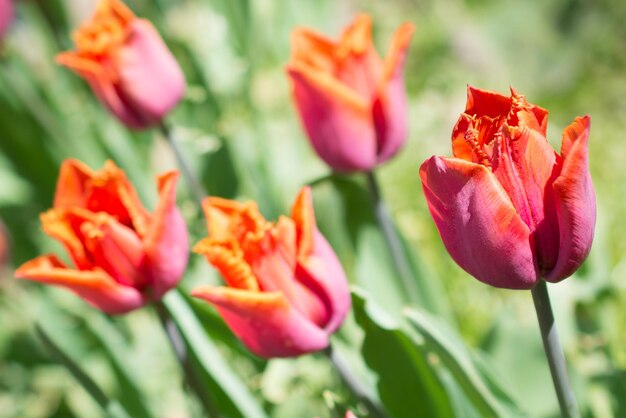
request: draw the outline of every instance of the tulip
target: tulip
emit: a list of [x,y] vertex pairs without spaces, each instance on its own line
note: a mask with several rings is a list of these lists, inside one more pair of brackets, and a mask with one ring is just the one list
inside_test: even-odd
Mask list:
[[14,11],[13,0],[0,0],[0,40],[3,38],[12,22],[14,18]]
[[10,254],[10,247],[9,238],[6,230],[1,220],[0,221],[0,274],[3,267],[9,262]]
[[252,352],[262,357],[287,357],[324,349],[329,345],[329,335],[339,328],[350,306],[350,297],[346,277],[335,253],[316,227],[310,189],[305,188],[299,194],[293,206],[290,218],[283,216],[274,225],[263,218],[254,202],[243,203],[212,197],[205,199],[204,208],[208,221],[209,237],[197,244],[193,251],[204,255],[223,277],[228,287],[203,286],[193,290],[192,295],[213,304],[232,330]]
[[73,70],[87,81],[98,98],[119,120],[130,128],[139,129],[147,128],[161,122],[163,118],[182,98],[185,87],[184,76],[178,64],[152,24],[148,20],[138,19],[120,0],[100,0],[95,13],[90,21],[82,26],[73,36],[77,50],[63,53],[57,56],[57,62]]
[[511,88],[511,97],[492,92],[469,87],[466,108],[453,130],[452,143],[454,158],[432,156],[421,165],[420,174],[428,206],[447,250],[460,267],[481,281],[496,287],[516,289],[532,289],[540,279],[555,283],[569,277],[580,267],[590,251],[594,233],[596,213],[595,194],[589,170],[587,151],[590,125],[590,116],[578,117],[563,131],[560,155],[555,152],[546,140],[547,110],[526,101],[524,97]]
[[69,267],[55,255],[45,255],[27,262],[16,271],[16,277],[68,288],[92,305],[109,314],[125,313],[141,306],[152,300],[159,300],[166,292],[177,284],[186,268],[188,256],[188,238],[185,223],[175,204],[178,173],[174,171],[164,173],[158,177],[158,203],[154,213],[150,213],[142,206],[135,191],[122,170],[109,160],[101,171],[93,171],[81,162],[69,159],[63,163],[57,185],[53,208],[40,217],[45,232],[62,243],[70,255],[74,268]]
[[407,51],[414,29],[412,24],[406,23],[399,28],[393,37],[388,55],[383,61],[372,45],[371,28],[372,24],[370,16],[360,15],[345,29],[338,43],[308,29],[298,28],[292,34],[292,56],[286,70],[292,82],[294,99],[301,121],[316,152],[332,169],[339,172],[368,171],[387,160],[397,153],[404,143],[407,135],[407,108],[404,84],[404,67]]

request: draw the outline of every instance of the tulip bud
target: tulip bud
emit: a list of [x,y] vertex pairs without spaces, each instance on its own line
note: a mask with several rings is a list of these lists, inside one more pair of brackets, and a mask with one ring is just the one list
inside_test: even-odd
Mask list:
[[232,330],[252,352],[262,357],[289,357],[323,349],[329,345],[329,336],[339,328],[350,306],[350,296],[344,272],[332,248],[317,229],[309,189],[305,188],[300,193],[292,209],[291,217],[281,217],[275,225],[264,219],[253,202],[245,203],[210,197],[205,200],[205,210],[209,227],[209,237],[197,244],[194,251],[204,255],[222,275],[227,287],[202,286],[194,290],[191,295],[205,300],[214,305]]
[[404,24],[397,31],[392,41],[388,55],[383,61],[372,45],[371,27],[372,23],[369,16],[361,15],[345,29],[340,40],[336,42],[308,29],[298,28],[292,34],[292,56],[286,70],[292,81],[294,101],[303,125],[316,152],[333,170],[341,172],[368,171],[395,155],[405,142],[407,134],[407,108],[404,84],[404,67],[407,51],[414,29],[412,24]]
[[556,283],[573,274],[587,257],[593,240],[596,215],[595,194],[590,175],[588,160],[589,116],[579,117],[564,130],[560,155],[553,150],[546,138],[548,111],[526,101],[524,97],[511,88],[511,97],[469,87],[467,106],[453,130],[452,143],[454,158],[432,156],[422,164],[420,172],[424,193],[431,213],[448,252],[461,267],[479,280],[497,287],[517,289],[530,289],[541,279]]
[[15,274],[19,278],[65,287],[73,291],[92,305],[109,314],[124,313],[137,308],[152,300],[158,300],[179,281],[187,265],[188,253],[188,238],[184,220],[175,205],[177,172],[169,172],[160,176],[158,182],[159,200],[155,212],[151,214],[141,204],[133,187],[128,181],[123,171],[109,161],[101,171],[95,171],[75,160],[66,160],[63,164],[57,186],[53,208],[41,216],[44,231],[64,245],[71,258],[74,268],[69,267],[54,255],[41,256],[22,265]]
[[71,69],[87,81],[98,98],[119,120],[130,128],[141,129],[160,123],[164,116],[177,105],[184,93],[185,85],[184,75],[175,59],[151,23],[143,19],[138,19],[120,0],[101,0],[92,19],[75,32],[74,37],[77,50],[63,53],[57,56],[57,62]]

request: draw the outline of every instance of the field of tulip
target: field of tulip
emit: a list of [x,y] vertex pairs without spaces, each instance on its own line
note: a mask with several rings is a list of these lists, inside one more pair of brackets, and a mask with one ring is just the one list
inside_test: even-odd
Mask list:
[[626,143],[626,1],[383,0],[0,0],[0,417],[253,418],[626,417]]

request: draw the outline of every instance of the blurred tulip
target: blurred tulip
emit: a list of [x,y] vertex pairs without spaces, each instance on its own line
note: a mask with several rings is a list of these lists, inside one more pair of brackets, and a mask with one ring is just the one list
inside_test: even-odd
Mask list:
[[14,18],[14,11],[13,0],[0,0],[0,40],[3,38],[12,22]]
[[158,179],[159,200],[155,212],[151,214],[141,204],[133,187],[128,181],[123,171],[109,161],[101,171],[94,171],[77,160],[66,160],[62,166],[57,186],[53,208],[41,216],[44,231],[61,242],[67,250],[75,266],[70,268],[54,255],[41,256],[22,265],[16,272],[16,277],[68,288],[94,306],[109,314],[124,313],[137,308],[152,300],[157,300],[178,283],[186,267],[188,258],[188,238],[185,223],[175,204],[178,173],[173,171],[162,174]]
[[10,255],[10,247],[9,238],[6,230],[1,220],[0,221],[0,274],[3,267],[8,263]]
[[392,40],[388,55],[383,61],[373,47],[371,31],[372,22],[370,16],[360,15],[345,29],[340,40],[336,42],[308,29],[298,28],[292,34],[292,56],[286,70],[292,81],[294,100],[304,127],[316,152],[333,170],[341,172],[368,171],[393,156],[404,144],[407,134],[407,107],[404,83],[404,67],[407,51],[414,29],[412,24],[406,23],[399,28]]
[[228,287],[203,286],[194,290],[191,295],[203,299],[214,305],[232,330],[251,351],[262,357],[287,357],[324,349],[329,345],[329,336],[339,328],[351,304],[346,277],[335,253],[316,227],[310,190],[306,187],[299,194],[293,206],[290,218],[282,216],[276,224],[267,222],[258,211],[255,202],[243,203],[212,197],[205,200],[205,209],[210,237],[197,244],[194,251],[205,255],[223,277]]
[[162,119],[180,100],[184,94],[185,84],[184,76],[177,62],[151,23],[146,20],[136,18],[130,10],[119,0],[100,0],[95,13],[90,22],[83,25],[73,36],[77,50],[60,54],[56,57],[59,63],[73,70],[87,81],[96,95],[119,120],[131,128],[142,129],[158,124]]
[[546,139],[547,111],[526,101],[524,97],[511,88],[511,97],[469,87],[466,110],[459,118],[452,135],[453,158],[434,156],[424,162],[420,170],[423,188],[429,208],[448,252],[461,267],[479,280],[497,287],[517,289],[531,289],[540,278],[555,283],[571,275],[578,269],[589,253],[594,235],[596,212],[595,196],[588,165],[589,116],[579,117],[563,131],[560,156],[553,150]]

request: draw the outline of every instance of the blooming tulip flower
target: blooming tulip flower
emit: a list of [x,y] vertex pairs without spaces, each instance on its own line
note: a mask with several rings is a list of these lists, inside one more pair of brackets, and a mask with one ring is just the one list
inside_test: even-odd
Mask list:
[[6,230],[1,220],[0,221],[0,273],[4,265],[8,263],[10,256],[10,247],[9,238]]
[[253,202],[243,203],[212,197],[205,199],[204,209],[208,220],[209,237],[197,244],[193,251],[203,254],[223,276],[228,287],[203,286],[195,289],[191,295],[212,303],[233,331],[251,351],[262,357],[288,357],[323,349],[329,345],[329,335],[339,328],[350,306],[350,297],[346,277],[335,253],[316,227],[312,204],[310,189],[305,188],[299,194],[293,206],[290,218],[283,216],[275,225],[264,219]]
[[517,289],[530,289],[541,279],[555,283],[568,277],[578,269],[589,253],[593,239],[596,215],[595,195],[588,164],[589,116],[576,118],[563,132],[560,156],[553,150],[546,139],[547,111],[526,101],[524,97],[511,88],[511,97],[492,92],[469,87],[466,108],[453,130],[452,143],[454,158],[432,156],[421,165],[420,175],[429,208],[446,248],[454,260],[466,271],[481,281],[497,287]]
[[184,76],[178,64],[152,24],[148,20],[138,19],[120,0],[100,0],[95,13],[91,20],[74,33],[74,39],[77,50],[60,54],[56,59],[59,63],[73,70],[87,81],[96,95],[117,118],[130,128],[143,129],[159,123],[162,119],[182,98],[185,87]]
[[158,179],[159,200],[155,212],[151,214],[142,206],[133,187],[128,181],[123,171],[109,161],[101,171],[94,171],[80,162],[72,159],[63,162],[57,186],[53,208],[41,216],[44,231],[61,242],[68,252],[74,264],[74,268],[69,267],[54,255],[47,255],[36,258],[22,265],[16,272],[16,277],[68,288],[94,306],[109,314],[124,313],[137,308],[152,300],[157,300],[178,283],[186,267],[188,258],[188,238],[185,223],[175,204],[178,173],[174,171],[163,173]]
[[308,29],[298,28],[292,34],[292,56],[286,70],[292,81],[294,100],[303,125],[316,152],[333,170],[341,172],[368,171],[396,154],[404,143],[407,135],[407,108],[404,84],[404,67],[407,51],[414,29],[412,24],[406,23],[399,28],[393,37],[388,55],[383,61],[373,47],[371,32],[371,17],[360,15],[345,29],[340,40],[336,42]]
[[14,11],[13,0],[0,0],[0,40],[3,38],[14,18]]

